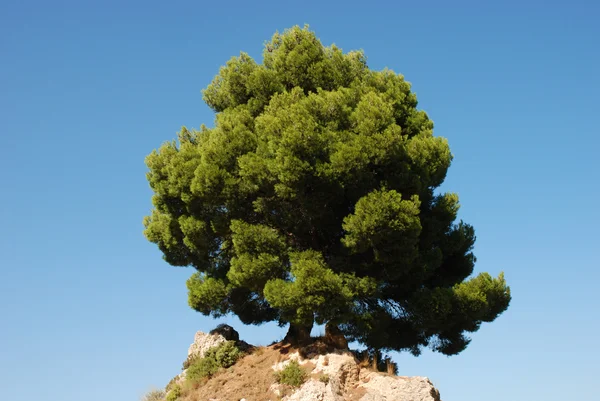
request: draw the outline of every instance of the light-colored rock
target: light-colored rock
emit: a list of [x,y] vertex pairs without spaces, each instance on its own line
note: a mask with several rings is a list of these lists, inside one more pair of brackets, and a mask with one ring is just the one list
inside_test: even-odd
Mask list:
[[426,377],[419,377],[389,376],[374,372],[370,372],[360,375],[360,384],[357,386],[366,390],[365,395],[359,400],[364,401],[440,401],[440,396],[438,391]]
[[275,383],[270,386],[269,391],[276,395],[276,396],[281,397],[282,392],[281,390],[281,386],[279,383]]
[[[222,324],[218,326],[209,333],[205,333],[201,331],[196,332],[193,343],[190,346],[188,350],[188,357],[195,356],[203,357],[207,350],[217,346],[224,342],[231,340],[238,341],[239,339],[239,334],[230,326]],[[185,380],[187,369],[184,370],[177,376],[176,383],[181,385]]]
[[307,363],[309,361],[300,357],[299,352],[295,352],[291,354],[290,354],[286,360],[276,363],[271,368],[275,371],[280,371],[284,369],[287,365],[293,361],[298,361],[299,365],[303,365]]
[[304,401],[308,400],[321,401],[337,401],[338,399],[334,397],[330,390],[328,391],[326,384],[322,382],[314,380],[310,380],[305,383],[296,391],[291,395],[283,399],[286,401]]
[[[282,398],[286,401],[343,401],[353,396],[360,395],[360,401],[440,401],[439,393],[427,377],[415,377],[393,376],[360,368],[358,362],[352,354],[346,351],[340,351],[323,355],[316,355],[310,359],[303,359],[297,352],[289,355],[289,359],[278,363],[271,368],[276,371],[281,370],[294,359],[301,365],[312,364],[314,367],[310,373],[313,377],[319,375],[327,375],[328,379],[327,383],[311,378],[292,394]],[[279,385],[273,385],[270,390],[279,397],[281,393]]]
[[190,346],[188,350],[188,357],[194,355],[201,357],[203,357],[206,351],[211,348],[219,345],[227,340],[223,335],[219,334],[211,334],[198,331],[194,337],[194,342]]
[[357,382],[359,378],[359,368],[356,360],[353,355],[348,352],[340,352],[321,355],[311,360],[316,366],[311,373],[314,374],[327,375],[329,379],[327,386],[332,395],[333,399],[338,400],[344,400],[347,393]]

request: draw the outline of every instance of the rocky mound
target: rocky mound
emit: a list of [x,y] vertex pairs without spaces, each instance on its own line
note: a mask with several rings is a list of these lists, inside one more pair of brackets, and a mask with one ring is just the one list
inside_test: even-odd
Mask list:
[[[284,344],[277,344],[267,347],[253,347],[239,340],[239,335],[232,327],[222,325],[208,334],[201,332],[196,333],[194,340],[188,351],[188,361],[196,356],[201,357],[210,349],[227,341],[235,341],[239,348],[246,350],[246,355],[229,368],[220,370],[209,378],[191,383],[185,379],[186,371],[176,377],[167,390],[172,390],[175,382],[181,390],[177,397],[167,395],[167,400],[190,401],[241,401],[277,400],[294,401],[348,401],[440,401],[439,392],[426,377],[414,377],[396,376],[372,370],[360,363],[350,351],[329,349],[317,340],[314,345],[303,348],[297,348]],[[294,386],[277,381],[278,372],[297,369],[297,373],[302,375],[302,383]]]

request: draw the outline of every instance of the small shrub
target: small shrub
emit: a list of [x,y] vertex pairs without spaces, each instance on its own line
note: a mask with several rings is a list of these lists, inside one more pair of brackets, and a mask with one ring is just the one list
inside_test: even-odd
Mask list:
[[176,386],[179,379],[179,375],[173,377],[166,386],[165,388],[166,392],[168,392],[175,386]]
[[190,354],[187,358],[183,363],[182,370],[188,369],[199,357],[197,354],[192,354],[191,356]]
[[166,398],[166,394],[164,390],[151,390],[142,397],[142,401],[162,401]]
[[189,358],[184,362],[184,366],[187,370],[186,379],[189,382],[193,382],[198,381],[203,378],[209,377],[217,373],[220,368],[228,368],[235,364],[242,355],[242,352],[236,346],[235,341],[226,341],[218,346],[208,349],[202,358],[197,357]]
[[280,371],[275,373],[275,377],[277,381],[282,384],[286,384],[295,387],[299,387],[305,382],[306,378],[306,372],[302,369],[297,361],[293,360]]
[[329,375],[325,374],[321,374],[319,377],[319,381],[324,382],[322,383],[328,384],[329,382]]
[[[236,345],[236,341],[226,341],[216,346],[206,350],[203,357],[206,358],[212,358],[217,360],[221,366],[228,367],[234,364],[241,355],[242,353]],[[186,360],[183,363],[183,370],[187,369],[198,360],[201,359],[199,355],[193,354],[188,356]]]
[[181,388],[179,385],[175,385],[167,395],[165,401],[176,401],[181,395]]
[[205,377],[211,376],[218,371],[220,366],[217,363],[216,359],[211,357],[211,358],[204,357],[198,359],[191,365],[189,367],[186,374],[186,381],[196,381]]
[[214,356],[219,366],[227,368],[235,364],[240,357],[241,357],[242,353],[236,346],[234,341],[228,341],[223,343],[218,347],[216,348]]

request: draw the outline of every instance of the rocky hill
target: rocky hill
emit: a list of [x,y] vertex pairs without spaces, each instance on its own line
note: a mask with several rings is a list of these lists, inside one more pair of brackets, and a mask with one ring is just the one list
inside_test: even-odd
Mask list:
[[254,347],[240,340],[237,332],[229,326],[221,325],[210,333],[197,332],[189,349],[183,372],[174,378],[168,385],[164,394],[166,401],[257,401],[261,400],[312,401],[341,401],[345,400],[362,401],[440,401],[439,392],[426,377],[406,377],[372,370],[370,362],[357,359],[356,354],[346,349],[335,349],[318,339],[304,347],[294,347],[288,344],[279,343],[264,347]]

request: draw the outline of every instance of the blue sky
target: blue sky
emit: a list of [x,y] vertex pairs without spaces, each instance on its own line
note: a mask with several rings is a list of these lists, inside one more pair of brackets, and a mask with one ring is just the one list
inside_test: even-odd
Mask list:
[[[371,69],[390,68],[405,75],[436,125],[435,133],[448,138],[455,158],[443,189],[460,193],[462,218],[477,228],[477,271],[504,272],[514,294],[510,309],[495,322],[482,327],[467,350],[453,358],[427,352],[422,356],[394,355],[401,374],[430,376],[445,401],[570,400],[595,399],[600,319],[597,284],[600,279],[598,260],[600,209],[594,205],[600,196],[598,173],[600,66],[600,3],[591,1],[417,2],[228,2],[226,6],[196,1],[55,1],[3,1],[0,6],[0,136],[2,141],[0,207],[0,398],[8,400],[119,401],[136,400],[152,386],[164,386],[179,370],[195,331],[211,329],[218,323],[188,309],[184,282],[192,270],[167,266],[156,247],[143,239],[142,219],[151,209],[144,157],[163,142],[173,139],[181,126],[211,125],[214,117],[199,94],[226,61],[243,50],[259,60],[263,44],[277,30],[308,22],[325,44],[335,43],[345,50],[364,49]],[[283,336],[283,330],[274,325],[244,327],[234,319],[226,319],[251,343],[266,344]]]

